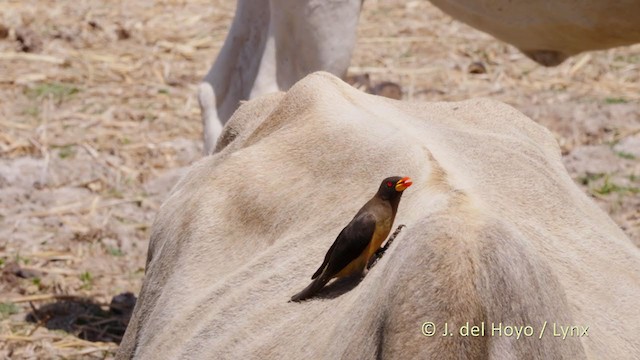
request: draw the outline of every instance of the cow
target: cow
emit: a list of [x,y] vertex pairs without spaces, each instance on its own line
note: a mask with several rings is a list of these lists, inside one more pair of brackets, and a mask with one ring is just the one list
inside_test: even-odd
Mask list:
[[[266,94],[241,105],[225,127],[213,155],[198,160],[172,190],[153,223],[142,290],[117,355],[118,359],[428,359],[640,359],[640,252],[618,226],[574,183],[563,166],[559,147],[550,132],[510,106],[486,98],[455,102],[403,102],[360,92],[330,73],[318,72],[305,77],[286,92]],[[382,178],[397,174],[412,177],[413,185],[405,191],[394,222],[405,226],[364,278],[341,279],[330,283],[312,298],[300,303],[289,302],[290,297],[306,285],[332,242],[362,204],[374,194]]]
[[[279,90],[286,90],[309,73],[322,70],[344,77],[356,42],[356,29],[362,0],[276,0],[264,1],[238,0],[234,19],[224,44],[215,62],[198,88],[198,98],[201,110],[205,154],[211,153],[224,125],[241,101]],[[640,42],[640,0],[612,1],[600,0],[585,1],[521,0],[432,0],[431,2],[449,15],[516,47],[529,57],[542,65],[551,66],[559,64],[568,57],[584,51],[609,48]]]

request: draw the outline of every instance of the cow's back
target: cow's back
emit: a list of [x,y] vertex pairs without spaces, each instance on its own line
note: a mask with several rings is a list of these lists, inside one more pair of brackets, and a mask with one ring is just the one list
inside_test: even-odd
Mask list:
[[[577,188],[562,166],[557,145],[547,131],[507,105],[485,99],[454,103],[404,103],[363,94],[330,75],[317,72],[298,83],[287,93],[244,104],[225,129],[229,134],[217,153],[198,162],[173,190],[154,222],[144,285],[120,351],[119,357],[162,358],[320,358],[483,358],[560,357],[623,358],[640,354],[635,338],[640,322],[640,253],[610,219]],[[401,202],[395,223],[407,226],[380,261],[359,284],[340,283],[307,302],[289,303],[288,298],[306,284],[339,231],[375,190],[381,178],[398,174],[410,176],[415,180]],[[531,326],[536,336],[461,336],[459,330],[466,322],[475,325]],[[551,331],[552,323],[590,328],[587,337],[556,338]],[[447,322],[453,336],[424,336],[422,326],[431,321],[440,333]],[[549,326],[541,339],[537,338],[543,326]]]

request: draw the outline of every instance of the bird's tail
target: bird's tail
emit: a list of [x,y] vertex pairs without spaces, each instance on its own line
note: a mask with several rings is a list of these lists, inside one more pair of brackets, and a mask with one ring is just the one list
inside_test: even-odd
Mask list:
[[323,288],[330,279],[323,274],[314,280],[304,289],[298,293],[291,297],[290,301],[297,302],[305,300],[311,297],[316,294],[319,290]]

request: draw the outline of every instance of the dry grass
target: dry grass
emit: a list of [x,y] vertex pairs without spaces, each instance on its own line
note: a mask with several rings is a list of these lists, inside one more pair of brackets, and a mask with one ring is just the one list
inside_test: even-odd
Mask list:
[[[195,87],[212,62],[223,41],[235,5],[233,1],[205,0],[175,1],[77,1],[13,0],[0,3],[0,248],[2,279],[0,286],[0,356],[7,358],[112,358],[116,343],[84,341],[70,334],[25,321],[26,314],[48,303],[61,303],[66,295],[91,299],[105,312],[112,296],[127,291],[138,292],[142,277],[148,237],[153,215],[175,179],[179,169],[198,159],[201,150],[199,112],[195,98]],[[486,95],[513,105],[553,131],[564,150],[566,163],[572,175],[635,240],[640,244],[640,154],[640,89],[640,46],[582,54],[553,69],[539,67],[511,47],[454,21],[424,1],[367,1],[360,21],[359,40],[350,73],[370,73],[373,83],[388,80],[402,85],[407,100],[455,100]],[[472,62],[482,62],[488,72],[474,75],[467,70]],[[3,27],[9,31],[3,39]]]

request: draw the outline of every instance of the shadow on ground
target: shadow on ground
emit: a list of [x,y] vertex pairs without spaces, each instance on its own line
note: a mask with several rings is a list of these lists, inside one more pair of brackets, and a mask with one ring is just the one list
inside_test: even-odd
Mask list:
[[63,330],[85,340],[95,342],[111,342],[120,343],[124,334],[137,298],[132,293],[128,292],[114,296],[109,304],[100,304],[89,298],[79,297],[59,297],[56,302],[43,305],[38,308],[31,304],[32,312],[27,315],[26,321],[34,323],[52,330]]

